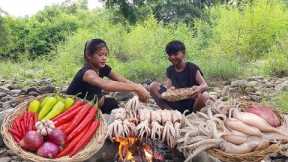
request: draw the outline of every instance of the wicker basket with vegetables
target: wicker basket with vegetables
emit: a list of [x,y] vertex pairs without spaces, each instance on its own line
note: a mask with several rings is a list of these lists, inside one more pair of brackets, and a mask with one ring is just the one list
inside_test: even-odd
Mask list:
[[4,118],[1,131],[5,145],[22,158],[34,161],[48,162],[54,162],[67,161],[71,162],[78,161],[83,161],[89,158],[99,150],[103,146],[106,133],[106,125],[102,117],[102,113],[97,107],[97,106],[85,100],[70,96],[62,96],[49,94],[49,95],[38,97],[32,100],[27,101],[17,106],[15,111]]

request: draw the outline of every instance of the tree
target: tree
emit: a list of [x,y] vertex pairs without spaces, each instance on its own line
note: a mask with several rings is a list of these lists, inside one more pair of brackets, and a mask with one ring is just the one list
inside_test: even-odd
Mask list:
[[117,11],[121,15],[126,18],[129,22],[134,23],[138,20],[147,15],[151,13],[160,21],[167,22],[176,22],[183,21],[188,23],[193,21],[194,17],[195,18],[203,17],[203,9],[208,6],[208,7],[215,3],[222,0],[176,0],[178,1],[172,0],[104,0],[105,4],[107,8],[111,8]]
[[7,50],[9,46],[10,42],[9,36],[10,36],[9,30],[6,23],[5,22],[4,18],[0,16],[0,39],[1,37],[0,42],[0,57],[6,56],[5,55]]

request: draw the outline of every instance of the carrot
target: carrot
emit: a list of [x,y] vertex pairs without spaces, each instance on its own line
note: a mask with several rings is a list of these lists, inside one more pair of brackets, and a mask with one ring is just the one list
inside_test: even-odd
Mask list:
[[33,113],[29,113],[29,125],[28,123],[29,127],[29,130],[33,130],[33,124],[34,126],[33,122],[34,120]]
[[91,105],[92,104],[88,103],[84,105],[76,115],[72,121],[72,122],[68,128],[66,129],[68,134],[76,127],[77,127],[77,126],[84,118],[90,109]]
[[15,120],[15,124],[19,133],[21,134],[21,138],[22,137],[24,136],[24,132],[22,130],[20,117],[16,117],[18,118],[15,118],[14,122]]
[[57,127],[57,128],[61,130],[66,134],[65,131],[69,126],[71,123],[72,122],[69,122],[65,123]]
[[25,125],[25,129],[28,130],[29,130],[29,116],[28,112],[24,112],[23,118],[24,118]]
[[86,134],[90,127],[91,126],[87,127],[79,134],[78,135],[78,136],[74,138],[71,142],[67,144],[63,150],[56,156],[58,158],[69,154],[69,151],[70,153],[73,149],[84,135]]
[[94,121],[93,121],[88,130],[80,140],[74,148],[73,151],[68,155],[71,157],[76,154],[79,150],[83,149],[89,142],[98,128],[100,124],[100,121],[98,120]]
[[[60,125],[72,120],[73,117],[82,109],[83,105],[79,106],[75,108],[71,111],[67,113],[66,112],[63,113],[66,113],[65,115],[58,118],[54,120],[51,121],[53,121],[55,126],[58,127],[56,126],[60,126]],[[71,110],[70,108],[68,111]]]
[[28,130],[33,130],[34,120],[34,116],[33,118],[34,113],[30,112],[28,114]]
[[17,131],[20,135],[21,133],[18,128],[17,124],[16,119],[14,119],[12,124],[12,128],[16,130],[17,130]]
[[23,134],[24,137],[26,133],[25,125],[25,122],[23,118],[22,118],[20,122],[21,123],[21,127]]
[[13,135],[13,137],[17,136],[15,137],[21,138],[21,134],[16,130],[12,128],[9,128],[9,132]]
[[33,120],[32,124],[34,124],[32,126],[33,130],[37,130],[36,129],[35,123],[38,121],[38,117],[37,113],[33,113]]
[[21,117],[22,118],[22,122],[24,123],[22,123],[24,128],[26,128],[26,119],[25,121],[26,117],[26,112],[24,112]]
[[73,137],[74,137],[92,122],[95,118],[97,112],[97,108],[94,106],[89,110],[88,114],[80,123],[69,135],[67,139],[67,141],[69,141],[73,139]]

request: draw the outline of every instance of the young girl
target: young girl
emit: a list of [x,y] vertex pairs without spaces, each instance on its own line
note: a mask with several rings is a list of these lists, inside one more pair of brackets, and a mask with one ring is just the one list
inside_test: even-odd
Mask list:
[[[93,39],[86,42],[84,52],[84,57],[85,63],[83,67],[78,71],[70,85],[67,90],[67,94],[74,95],[78,94],[80,98],[84,98],[86,95],[86,99],[93,100],[94,96],[98,97],[99,100],[103,95],[101,90],[112,91],[124,91],[135,92],[139,97],[140,101],[144,102],[148,100],[149,93],[142,85],[134,83],[128,80],[122,76],[114,72],[110,66],[106,64],[109,51],[108,46],[107,48],[106,42],[100,39]],[[112,109],[118,107],[118,103],[114,99],[110,98],[104,98],[104,102],[101,107],[103,113],[110,113]],[[109,78],[112,80],[103,80],[104,76]]]
[[[195,111],[199,109],[204,106],[209,97],[207,93],[204,93],[208,88],[207,84],[203,77],[203,74],[200,69],[197,65],[190,62],[186,62],[185,59],[186,52],[185,49],[185,45],[180,41],[175,40],[167,44],[166,48],[166,52],[168,56],[168,60],[173,64],[167,68],[166,75],[166,80],[164,84],[161,84],[157,82],[153,82],[150,86],[150,95],[154,98],[156,102],[161,108],[176,109],[181,112],[183,112],[186,110]],[[161,93],[165,92],[169,88],[183,88],[192,87],[192,86],[196,87],[197,95],[189,99],[179,101],[175,102],[169,102],[161,99]]]

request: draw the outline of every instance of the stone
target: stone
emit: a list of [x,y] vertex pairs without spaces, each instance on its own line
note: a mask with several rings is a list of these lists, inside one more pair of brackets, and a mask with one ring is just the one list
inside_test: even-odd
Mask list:
[[1,86],[0,89],[0,91],[8,92],[9,90],[7,87],[3,86]]
[[245,92],[250,93],[251,92],[255,92],[257,90],[253,87],[246,87],[245,90]]
[[6,156],[7,157],[2,157],[0,158],[0,162],[8,162],[12,159],[10,157]]
[[60,87],[60,91],[61,93],[65,93],[68,88],[68,86],[62,86],[64,87]]
[[218,97],[218,96],[217,92],[209,92],[209,96],[213,98],[213,99],[217,99]]
[[14,89],[10,91],[11,93],[15,94],[19,94],[23,91],[20,89]]
[[288,91],[288,80],[285,81],[276,86],[275,89],[278,91]]
[[38,85],[51,85],[52,84],[51,79],[47,78],[44,78],[42,79],[38,81],[37,80]]
[[231,84],[232,87],[247,87],[248,81],[244,80],[235,80],[237,81],[232,81]]
[[261,96],[255,95],[249,95],[249,96],[252,101],[259,102],[262,100]]
[[6,96],[6,93],[2,92],[0,92],[0,99],[5,96]]
[[9,96],[6,96],[2,98],[1,99],[0,101],[2,102],[5,102],[11,100],[13,100],[13,97]]
[[8,84],[7,88],[10,90],[19,89],[21,88],[17,85],[15,84]]
[[254,81],[263,80],[265,78],[262,76],[251,76],[253,77],[249,77],[248,80],[249,81]]
[[56,90],[54,86],[50,85],[44,87],[42,87],[38,89],[41,94],[52,93],[56,91],[54,90]]
[[254,87],[259,83],[256,81],[251,81],[247,83],[247,87]]
[[115,92],[117,93],[112,93],[111,96],[115,98],[117,101],[126,101],[133,97],[133,94],[129,92]]

